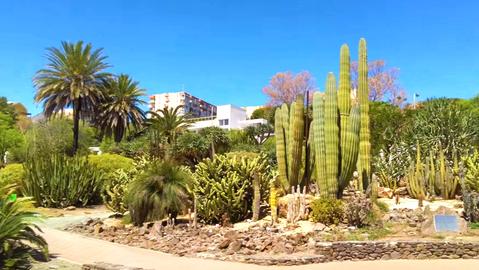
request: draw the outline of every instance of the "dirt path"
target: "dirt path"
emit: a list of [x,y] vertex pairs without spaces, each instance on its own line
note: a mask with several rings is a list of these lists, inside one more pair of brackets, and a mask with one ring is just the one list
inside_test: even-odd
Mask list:
[[216,269],[220,270],[267,269],[313,269],[330,270],[353,269],[382,270],[386,269],[391,270],[429,270],[446,269],[446,268],[466,270],[469,269],[477,269],[479,266],[479,260],[405,260],[383,261],[357,262],[339,262],[289,267],[272,267],[220,261],[180,257],[155,251],[122,245],[49,228],[44,228],[44,236],[49,244],[50,252],[64,259],[80,264],[99,262],[104,262],[148,269],[191,269],[200,270],[205,269],[212,270]]

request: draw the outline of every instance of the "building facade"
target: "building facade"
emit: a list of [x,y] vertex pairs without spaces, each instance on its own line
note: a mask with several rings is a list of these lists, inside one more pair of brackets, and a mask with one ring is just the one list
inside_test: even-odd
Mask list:
[[157,94],[150,96],[150,101],[149,106],[150,110],[155,112],[164,108],[175,108],[179,106],[182,106],[179,111],[179,114],[189,118],[214,117],[217,113],[217,107],[209,103],[186,92],[182,91],[183,92],[177,92]]
[[223,129],[243,129],[249,126],[251,126],[263,124],[267,124],[267,120],[263,119],[249,119],[246,109],[229,104],[227,105],[222,105],[217,107],[217,113],[216,117],[211,117],[207,119],[194,122],[189,128],[191,130],[198,130],[207,127],[213,127],[211,126],[219,127]]

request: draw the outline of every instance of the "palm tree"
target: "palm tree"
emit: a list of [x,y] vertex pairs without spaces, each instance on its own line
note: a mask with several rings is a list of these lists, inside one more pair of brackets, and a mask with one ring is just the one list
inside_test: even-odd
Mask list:
[[76,43],[62,42],[61,48],[48,48],[47,58],[49,62],[46,68],[38,70],[33,80],[37,91],[34,98],[37,103],[43,102],[43,110],[46,117],[49,118],[53,115],[62,111],[67,107],[73,108],[73,119],[74,123],[73,132],[73,154],[75,154],[78,148],[79,120],[91,116],[94,110],[100,103],[104,96],[102,85],[105,80],[110,77],[110,74],[103,71],[110,66],[105,62],[106,58],[102,53],[102,49],[93,50],[91,44],[84,45],[81,40]]
[[169,154],[168,152],[172,147],[176,141],[177,135],[184,131],[188,126],[189,124],[187,120],[184,116],[179,114],[179,110],[183,107],[179,106],[175,108],[166,107],[156,112],[149,112],[152,116],[147,123],[150,132],[152,147],[157,149],[162,142],[162,138],[167,146],[167,154]]
[[118,143],[123,139],[125,132],[129,130],[131,125],[137,130],[142,124],[145,118],[145,113],[139,106],[147,103],[140,99],[146,94],[144,89],[139,88],[138,82],[132,80],[128,75],[121,74],[117,77],[106,81],[104,86],[106,95],[105,99],[100,109],[96,123],[104,136],[114,136],[114,141]]

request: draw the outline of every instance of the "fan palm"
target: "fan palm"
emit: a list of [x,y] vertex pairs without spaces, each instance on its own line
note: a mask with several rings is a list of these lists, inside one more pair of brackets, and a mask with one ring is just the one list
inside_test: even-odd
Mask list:
[[25,198],[16,199],[10,196],[14,190],[14,185],[0,187],[0,269],[19,269],[28,268],[29,261],[30,247],[26,243],[30,243],[42,250],[44,255],[48,255],[47,243],[35,230],[39,231],[39,228],[32,223],[36,219],[36,214],[27,210],[33,208],[32,200]]
[[161,219],[172,213],[174,218],[184,207],[188,200],[187,187],[191,179],[189,174],[180,168],[166,162],[155,162],[150,165],[148,169],[130,184],[128,198],[130,214],[134,224],[139,225],[146,221],[151,221]]
[[61,48],[49,48],[47,55],[48,63],[46,68],[38,70],[33,80],[37,91],[34,98],[37,103],[43,102],[43,110],[46,117],[48,118],[57,113],[62,112],[65,108],[70,107],[73,109],[73,118],[74,122],[73,133],[73,155],[78,148],[79,120],[84,119],[93,113],[94,109],[98,106],[104,96],[102,83],[111,75],[103,71],[110,66],[105,62],[106,58],[103,54],[101,49],[93,50],[91,44],[84,45],[81,40],[76,43],[62,42]]
[[122,74],[117,77],[106,81],[104,86],[106,95],[105,100],[102,105],[97,120],[97,124],[103,135],[114,137],[114,141],[118,143],[122,140],[125,134],[125,131],[128,131],[131,124],[136,130],[140,127],[145,118],[145,113],[139,106],[147,103],[140,99],[146,94],[144,89],[139,88],[138,83],[139,82],[133,81],[128,75]]

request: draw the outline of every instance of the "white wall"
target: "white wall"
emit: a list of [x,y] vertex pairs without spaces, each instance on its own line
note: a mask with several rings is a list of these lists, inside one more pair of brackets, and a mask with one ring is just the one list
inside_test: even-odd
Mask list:
[[[248,126],[253,125],[264,124],[268,121],[264,119],[258,119],[248,120],[247,113],[245,109],[229,104],[227,105],[217,106],[217,115],[216,119],[211,120],[199,121],[192,124],[189,129],[192,130],[197,130],[203,128],[212,126],[216,126],[225,129],[242,129]],[[228,122],[227,126],[223,121],[225,120],[229,121]],[[222,125],[220,125],[220,122],[223,122]]]

